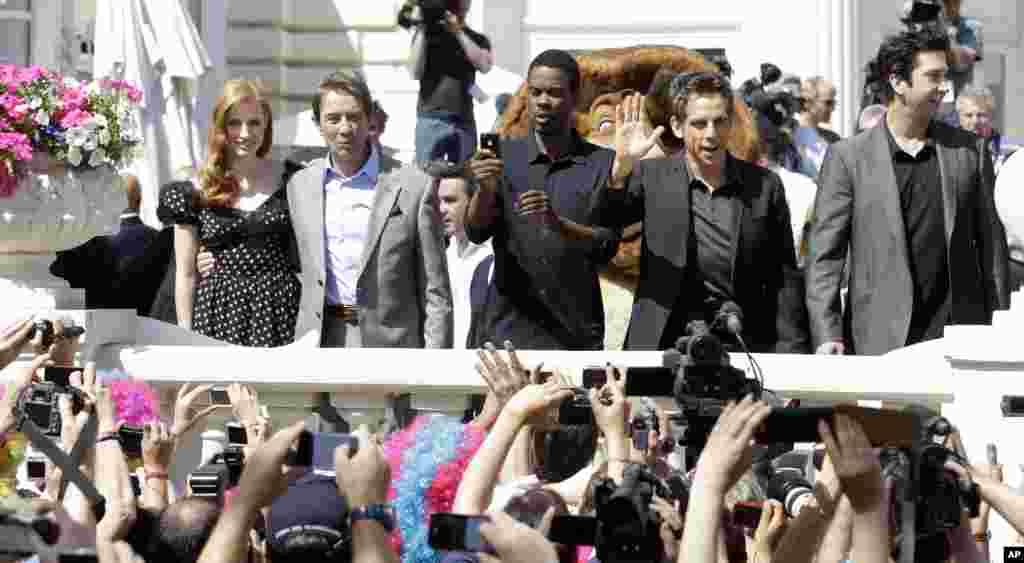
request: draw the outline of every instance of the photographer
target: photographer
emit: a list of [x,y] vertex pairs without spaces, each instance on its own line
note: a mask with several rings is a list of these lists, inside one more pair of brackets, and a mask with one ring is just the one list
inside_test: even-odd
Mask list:
[[412,77],[420,81],[415,138],[416,162],[444,159],[457,163],[465,162],[476,150],[476,127],[470,90],[474,86],[476,72],[488,73],[493,63],[490,41],[483,35],[469,28],[464,21],[472,0],[410,0],[403,7],[399,17],[399,24],[407,28],[414,26],[409,66]]

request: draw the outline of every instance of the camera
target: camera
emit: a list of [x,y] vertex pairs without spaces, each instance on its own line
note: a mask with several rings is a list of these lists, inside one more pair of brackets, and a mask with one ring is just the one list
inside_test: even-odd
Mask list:
[[901,22],[910,27],[931,25],[939,22],[943,8],[941,3],[937,0],[913,0],[915,1],[905,3]]
[[[403,5],[398,14],[397,20],[397,24],[404,29],[410,29],[418,25],[424,25],[428,31],[434,31],[443,29],[441,22],[444,20],[447,9],[445,0],[409,0]],[[420,11],[421,19],[415,19],[414,14],[415,7],[419,7]]]
[[548,537],[553,542],[576,545],[594,545],[599,559],[607,563],[649,562],[662,560],[664,547],[660,534],[661,520],[657,513],[650,509],[654,495],[667,499],[674,498],[669,487],[645,466],[633,464],[626,467],[621,484],[616,486],[612,479],[603,479],[595,485],[594,494],[596,517],[555,516]]
[[593,412],[588,395],[583,389],[574,389],[574,395],[562,402],[559,408],[559,424],[566,425],[580,425],[593,423]]
[[18,416],[18,425],[19,431],[26,421],[31,421],[48,436],[57,437],[61,435],[61,427],[62,423],[58,403],[59,395],[64,394],[71,394],[72,404],[72,412],[76,414],[84,407],[82,392],[75,388],[54,383],[33,383],[19,398],[16,409]]
[[[966,465],[966,461],[957,453],[935,442],[935,438],[953,431],[953,426],[944,417],[934,417],[925,423],[918,443],[908,448],[886,448],[879,452],[883,478],[893,480],[892,505],[890,509],[890,522],[893,532],[892,554],[897,561],[934,561],[948,559],[950,550],[945,533],[961,525],[961,515],[965,510],[972,519],[979,514],[980,494],[974,481],[960,479],[944,468],[946,461],[952,461]],[[914,523],[912,531],[905,528],[908,522]]]
[[791,517],[796,517],[805,503],[813,497],[813,486],[809,480],[804,468],[807,460],[806,453],[798,452],[787,452],[775,458],[756,464],[754,472],[762,486],[767,498],[775,500],[782,504],[787,515]]
[[741,329],[742,313],[733,302],[725,302],[712,314],[710,323],[700,320],[688,322],[683,336],[677,340],[675,348],[663,352],[663,367],[630,367],[627,371],[625,394],[629,396],[674,397],[682,415],[672,418],[685,427],[679,445],[686,446],[686,468],[694,465],[718,417],[726,403],[742,399],[748,393],[759,399],[763,392],[763,385],[758,379],[747,377],[744,371],[731,366],[727,349],[736,340]]
[[189,474],[188,483],[192,496],[214,500],[220,504],[223,500],[224,492],[237,485],[244,467],[244,454],[241,447],[228,447],[222,452],[215,455],[206,463]]
[[85,329],[77,326],[66,324],[63,329],[60,335],[56,334],[53,323],[49,320],[45,319],[39,319],[34,321],[27,338],[31,340],[35,338],[37,334],[41,335],[41,342],[44,349],[48,349],[58,338],[75,338],[84,334]]

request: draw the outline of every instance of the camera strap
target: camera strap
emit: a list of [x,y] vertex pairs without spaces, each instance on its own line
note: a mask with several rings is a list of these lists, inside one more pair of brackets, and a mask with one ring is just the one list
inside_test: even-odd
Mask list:
[[[31,420],[25,420],[20,431],[25,434],[31,444],[49,458],[55,466],[61,469],[64,477],[68,481],[76,485],[89,502],[97,521],[101,521],[105,513],[105,499],[90,479],[83,474],[79,468],[79,462],[66,453],[51,439]],[[72,452],[79,450],[78,454],[80,458],[85,447],[81,445],[87,443],[81,435]],[[91,415],[91,421],[95,419],[95,415]]]
[[[89,444],[95,444],[95,440],[98,426],[98,420],[95,411],[91,411],[86,422],[69,454],[70,461],[75,467],[79,467]],[[59,498],[63,498],[68,481],[66,472],[62,472],[62,477],[60,485]]]

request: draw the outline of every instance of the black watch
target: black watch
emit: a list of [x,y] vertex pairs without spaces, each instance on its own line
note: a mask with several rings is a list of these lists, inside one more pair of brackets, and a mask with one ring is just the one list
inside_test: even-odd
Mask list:
[[350,519],[353,524],[357,521],[362,520],[375,520],[389,533],[393,531],[395,527],[395,518],[393,508],[387,504],[370,504],[372,505],[361,506],[353,508],[350,513]]

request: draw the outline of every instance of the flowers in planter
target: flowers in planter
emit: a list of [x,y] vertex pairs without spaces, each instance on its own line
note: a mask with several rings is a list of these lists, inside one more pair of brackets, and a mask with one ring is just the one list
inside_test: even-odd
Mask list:
[[30,162],[41,153],[73,168],[108,166],[119,168],[133,160],[142,141],[141,130],[135,114],[143,95],[140,90],[126,81],[104,79],[82,82],[38,66],[22,67],[11,65],[0,65],[0,197],[10,197],[23,177],[31,170]]

